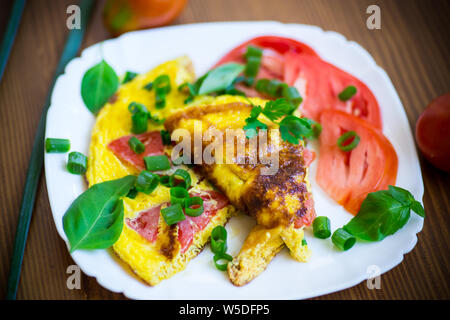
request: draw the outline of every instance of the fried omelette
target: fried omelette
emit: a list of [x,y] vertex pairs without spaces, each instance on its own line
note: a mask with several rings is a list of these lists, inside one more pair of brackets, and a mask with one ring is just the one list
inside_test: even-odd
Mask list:
[[[278,130],[269,130],[269,142],[265,147],[267,153],[278,153],[279,167],[274,175],[265,175],[261,172],[265,165],[260,163],[254,164],[254,155],[246,153],[244,160],[233,157],[231,163],[225,163],[224,159],[210,164],[203,163],[201,167],[208,179],[221,190],[238,209],[256,218],[257,224],[251,231],[244,243],[240,252],[228,266],[228,273],[232,283],[239,286],[246,284],[263,271],[274,256],[286,245],[289,249],[292,257],[299,261],[306,261],[311,254],[303,239],[303,227],[311,223],[315,215],[312,196],[308,180],[308,167],[311,154],[302,143],[296,145],[281,141]],[[249,117],[253,105],[264,105],[265,101],[257,98],[248,99],[236,96],[222,96],[215,98],[209,97],[196,100],[187,108],[176,112],[167,118],[165,125],[167,130],[173,133],[178,129],[185,129],[194,136],[194,130],[201,130],[204,136],[210,128],[225,133],[230,129],[242,129],[246,123],[245,119]],[[249,143],[243,135],[229,142],[224,138],[224,148],[227,143],[238,144],[240,138],[248,150]],[[202,144],[203,152],[212,141],[203,138]],[[270,129],[272,125],[267,119],[261,119]]]
[[[190,195],[199,196],[204,200],[204,213],[198,217],[188,217],[176,225],[168,226],[160,215],[160,209],[166,207],[170,202],[169,188],[160,184],[150,195],[139,192],[134,199],[124,197],[124,226],[120,238],[113,246],[114,252],[141,278],[150,285],[155,285],[185,268],[188,262],[200,252],[209,239],[212,229],[218,225],[224,225],[235,210],[225,197],[218,192],[205,180],[191,169],[180,165],[160,174],[170,175],[179,167],[188,171],[192,180],[192,188],[188,190]],[[146,147],[145,153],[138,156],[131,151],[127,143],[131,133],[131,116],[128,107],[131,102],[143,103],[151,113],[161,119],[166,117],[175,107],[182,107],[187,96],[176,89],[179,85],[194,78],[192,71],[190,60],[186,58],[180,58],[165,63],[121,86],[111,101],[105,105],[98,115],[92,133],[86,177],[90,186],[101,182],[120,178],[130,174],[137,175],[144,168],[142,156],[158,154],[170,154],[170,147],[163,146],[160,131],[164,127],[156,124],[150,125],[149,132],[136,136]],[[172,90],[166,97],[166,107],[162,109],[155,109],[155,93],[142,88],[162,73],[170,76]]]

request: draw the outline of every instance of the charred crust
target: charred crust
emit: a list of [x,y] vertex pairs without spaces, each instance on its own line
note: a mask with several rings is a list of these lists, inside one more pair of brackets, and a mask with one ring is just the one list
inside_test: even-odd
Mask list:
[[165,256],[167,259],[172,260],[175,255],[175,252],[177,247],[178,239],[177,241],[178,230],[177,225],[169,225],[167,234],[168,236],[168,241],[161,245],[160,250],[161,254]]

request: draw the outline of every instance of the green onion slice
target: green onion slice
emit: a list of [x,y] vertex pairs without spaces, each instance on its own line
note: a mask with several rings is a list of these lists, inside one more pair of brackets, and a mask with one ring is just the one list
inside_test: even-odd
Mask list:
[[150,82],[146,84],[143,88],[148,91],[151,91],[153,87],[153,82]]
[[213,253],[217,254],[221,254],[226,252],[227,248],[227,233],[226,229],[222,226],[217,226],[212,230],[211,237],[211,249]]
[[260,66],[261,62],[261,58],[259,57],[251,56],[247,58],[247,61],[246,66],[244,72],[247,77],[251,77],[253,78],[257,76]]
[[[177,169],[173,175],[171,176],[170,177],[170,186],[172,187],[179,186],[184,187],[187,191],[191,185],[191,179],[190,175],[186,170],[182,169]],[[177,184],[177,181],[175,180],[183,180],[182,182]]]
[[132,126],[131,131],[136,134],[138,134],[146,132],[148,127],[148,113],[140,112],[141,111],[134,113],[131,118],[132,120]]
[[[214,258],[214,262],[217,269],[221,271],[226,271],[228,263],[228,262],[232,261],[233,257],[228,254],[224,253],[220,254],[215,254],[213,260]],[[217,262],[221,260],[223,260],[228,261],[222,264],[220,264]]]
[[166,103],[166,94],[161,92],[157,92],[155,98],[155,107],[158,109],[163,109],[165,107]]
[[351,86],[346,87],[340,94],[339,92],[338,98],[342,101],[346,101],[353,97],[357,92],[357,88],[356,87],[351,85]]
[[307,246],[307,242],[306,239],[302,239],[302,246]]
[[126,197],[131,199],[135,199],[138,193],[138,189],[137,191],[136,187],[132,187],[129,191],[127,195],[126,196]]
[[166,175],[162,175],[164,176],[160,176],[160,184],[166,187],[170,187],[170,181],[169,183],[170,177]]
[[345,251],[351,248],[355,244],[356,240],[356,238],[342,228],[339,228],[334,232],[332,236],[332,240],[333,244],[341,250]]
[[139,74],[134,72],[128,71],[127,71],[122,81],[122,84],[124,84],[134,79],[134,78]]
[[355,131],[348,131],[343,134],[338,138],[337,143],[338,147],[343,151],[350,151],[357,147],[360,141],[360,138]]
[[173,205],[177,203],[179,203],[183,206],[184,206],[187,198],[189,198],[189,194],[187,190],[183,188],[179,187],[174,187],[170,189],[171,204]]
[[165,130],[161,130],[160,132],[162,139],[164,145],[171,145],[172,141],[171,143],[171,136],[169,132]]
[[314,138],[318,138],[320,135],[322,131],[322,125],[320,123],[313,121],[312,126],[313,132],[313,136]]
[[313,224],[313,232],[314,236],[321,239],[325,239],[329,237],[330,237],[331,233],[330,228],[330,221],[328,217],[324,216],[319,216],[314,219]]
[[135,186],[137,190],[146,194],[150,194],[157,188],[159,181],[159,176],[151,172],[144,170],[138,175],[138,176],[136,180]]
[[[196,217],[201,215],[204,211],[203,200],[201,197],[190,197],[186,198],[184,202],[185,210],[185,214],[192,217]],[[197,208],[192,208],[194,206]]]
[[144,161],[146,165],[147,170],[152,171],[160,171],[170,169],[171,166],[168,157],[165,155],[158,155],[154,156],[150,156],[144,157]]
[[70,149],[70,140],[66,139],[51,138],[47,138],[45,142],[45,148],[47,153],[65,153],[69,151]]
[[128,109],[130,112],[130,113],[134,114],[139,112],[146,113],[148,112],[147,108],[143,104],[135,102],[131,102],[128,107]]
[[303,100],[298,91],[295,87],[284,85],[286,86],[282,86],[282,90],[281,95],[288,100],[297,107],[298,107]]
[[172,225],[178,222],[185,220],[185,216],[182,209],[181,205],[178,203],[165,208],[160,211],[165,221],[168,225]]
[[259,48],[254,46],[249,45],[247,48],[246,52],[244,56],[247,60],[250,57],[256,57],[261,58],[263,53],[262,49]]
[[133,136],[128,140],[128,143],[131,149],[134,153],[139,154],[143,153],[145,150],[145,145],[137,138]]
[[157,93],[161,93],[165,95],[171,91],[171,87],[170,80],[169,76],[165,74],[159,76],[154,80],[153,85],[154,88]]
[[85,173],[87,168],[87,162],[88,160],[86,156],[79,152],[71,152],[70,154],[69,152],[67,167],[68,171],[73,174],[78,174],[80,175]]

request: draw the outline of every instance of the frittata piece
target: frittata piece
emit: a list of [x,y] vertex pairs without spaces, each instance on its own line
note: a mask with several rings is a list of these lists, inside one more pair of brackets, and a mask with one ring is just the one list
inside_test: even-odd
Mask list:
[[[204,179],[191,169],[181,165],[159,174],[171,175],[178,167],[187,170],[191,176],[192,187],[189,191],[190,195],[203,197],[205,210],[201,216],[193,218],[189,217],[175,225],[167,226],[159,211],[170,203],[169,188],[160,185],[149,195],[139,192],[134,199],[124,197],[124,227],[120,238],[113,246],[114,252],[141,278],[150,285],[155,285],[185,268],[188,262],[200,252],[209,239],[212,229],[218,225],[224,225],[235,211],[234,207]],[[132,174],[138,175],[143,166],[142,156],[150,154],[170,154],[170,148],[163,146],[159,130],[164,127],[149,122],[149,132],[137,136],[146,147],[146,151],[141,156],[129,151],[127,142],[131,134],[131,114],[127,107],[132,101],[144,104],[149,111],[160,118],[164,118],[174,109],[182,106],[187,96],[177,90],[178,86],[187,81],[192,81],[194,77],[189,59],[183,57],[163,64],[145,74],[138,75],[135,79],[121,86],[113,99],[105,105],[98,115],[92,133],[86,177],[90,185]],[[166,74],[170,77],[172,89],[166,98],[166,107],[162,109],[155,109],[155,93],[142,88],[161,74]]]
[[[207,177],[241,210],[256,218],[258,227],[252,230],[239,254],[229,265],[228,271],[232,282],[237,285],[243,285],[261,273],[273,257],[280,249],[284,241],[292,251],[291,256],[300,261],[305,261],[309,255],[308,247],[302,244],[303,232],[293,231],[310,223],[315,215],[307,175],[307,167],[303,156],[308,152],[303,143],[296,145],[281,141],[277,130],[269,130],[268,141],[265,152],[269,154],[278,153],[279,167],[274,175],[265,175],[260,172],[268,166],[261,163],[255,164],[252,153],[246,153],[242,162],[238,162],[238,157],[233,158],[230,164],[224,157],[221,164],[215,163],[209,164],[203,163],[201,166]],[[211,127],[226,134],[227,129],[242,129],[246,123],[245,119],[249,117],[252,105],[264,105],[265,101],[257,98],[250,99],[234,96],[222,96],[215,99],[207,98],[194,102],[192,106],[169,116],[165,123],[166,128],[171,132],[180,129],[188,130],[194,137],[194,130],[200,130],[204,135]],[[248,151],[249,142],[244,135],[228,142],[237,145],[242,142]],[[203,138],[203,151],[211,142]],[[260,120],[271,128],[271,122],[264,118]],[[224,136],[223,143],[226,149],[227,140]]]

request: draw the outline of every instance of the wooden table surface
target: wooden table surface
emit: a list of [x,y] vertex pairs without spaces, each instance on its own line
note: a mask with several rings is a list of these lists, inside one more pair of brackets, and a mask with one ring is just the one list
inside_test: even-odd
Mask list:
[[[450,91],[450,1],[338,0],[191,0],[174,24],[215,21],[266,20],[317,25],[326,30],[333,30],[362,45],[388,73],[405,107],[411,129],[424,108],[433,98]],[[66,8],[77,0],[28,0],[18,34],[0,88],[0,297],[4,297],[22,191],[34,136],[45,98],[68,32],[65,26]],[[427,215],[423,230],[418,236],[418,243],[400,265],[381,276],[381,290],[369,290],[365,282],[349,289],[323,296],[317,299],[449,299],[449,221],[450,175],[436,169],[420,157],[425,188],[424,202]],[[80,290],[69,290],[66,286],[67,266],[74,264],[63,241],[56,232],[49,204],[45,180],[42,174],[24,258],[23,269],[18,294],[18,299],[124,299],[123,295],[110,292],[99,285],[94,278],[83,275]],[[99,0],[85,37],[83,48],[110,37],[102,25],[101,12],[103,2]],[[365,9],[371,4],[377,4],[381,9],[381,30],[367,30]],[[3,35],[11,2],[3,1],[0,8],[0,31]]]

